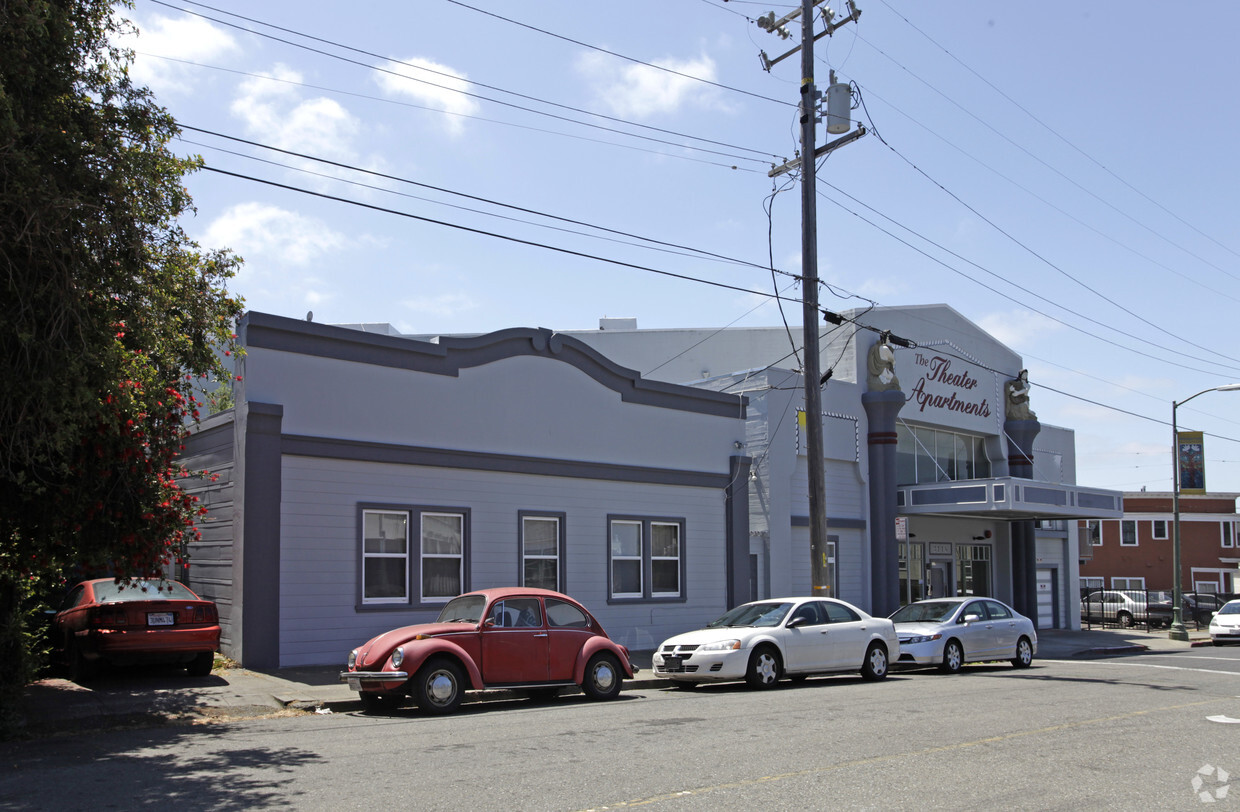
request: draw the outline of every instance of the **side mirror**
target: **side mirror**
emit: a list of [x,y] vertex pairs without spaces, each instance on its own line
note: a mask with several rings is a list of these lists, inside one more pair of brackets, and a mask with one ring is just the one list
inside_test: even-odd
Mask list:
[[488,617],[482,622],[482,627],[487,628],[493,628],[496,624],[495,617]]
[[787,629],[796,628],[808,624],[808,618],[802,616],[798,616],[790,620],[786,625]]
[[963,623],[967,623],[976,622],[981,620],[981,616],[975,613],[970,613],[963,616],[962,621]]

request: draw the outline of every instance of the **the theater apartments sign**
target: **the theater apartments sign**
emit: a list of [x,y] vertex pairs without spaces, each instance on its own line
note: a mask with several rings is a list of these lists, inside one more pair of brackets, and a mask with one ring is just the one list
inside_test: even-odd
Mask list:
[[[987,394],[994,386],[982,384],[976,372],[971,370],[969,364],[958,358],[915,350],[913,354],[914,375],[909,392],[909,402],[902,414],[909,416],[917,415],[926,419],[941,419],[940,411],[981,418],[991,418],[993,408]],[[989,382],[994,375],[986,373],[983,378]]]

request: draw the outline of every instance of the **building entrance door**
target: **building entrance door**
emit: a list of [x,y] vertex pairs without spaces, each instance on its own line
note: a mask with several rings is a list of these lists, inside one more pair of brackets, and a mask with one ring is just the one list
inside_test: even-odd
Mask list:
[[939,598],[948,596],[952,594],[951,561],[929,561],[926,571],[927,598]]

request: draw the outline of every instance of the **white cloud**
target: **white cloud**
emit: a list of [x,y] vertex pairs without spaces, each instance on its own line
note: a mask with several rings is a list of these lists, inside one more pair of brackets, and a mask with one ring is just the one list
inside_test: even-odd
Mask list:
[[730,111],[716,88],[690,77],[710,81],[717,81],[716,65],[707,55],[691,60],[662,60],[653,62],[658,68],[647,65],[622,63],[604,54],[592,52],[580,58],[577,63],[577,70],[594,85],[594,93],[600,102],[617,115],[633,119],[646,119],[657,115],[676,112],[686,107]]
[[250,202],[232,206],[209,225],[200,242],[206,247],[231,249],[246,260],[246,264],[305,266],[327,253],[339,250],[348,242],[342,234],[331,229],[324,222],[270,205]]
[[980,319],[979,326],[1003,344],[1019,352],[1020,348],[1034,346],[1045,340],[1048,333],[1063,329],[1063,325],[1043,315],[1026,310],[993,313]]
[[460,134],[464,128],[463,115],[475,115],[481,108],[476,100],[465,94],[471,86],[464,75],[448,67],[432,61],[415,57],[395,62],[388,62],[383,67],[385,72],[375,73],[375,81],[386,94],[406,98],[448,114],[443,117],[445,130],[454,135]]
[[177,59],[195,62],[208,62],[238,49],[238,43],[228,32],[201,18],[189,16],[170,18],[156,16],[146,23],[135,22],[138,28],[138,36],[121,37],[120,44],[137,52],[130,74],[136,83],[148,86],[158,94],[191,93],[193,80],[202,74],[201,68],[170,60]]
[[284,65],[277,65],[273,70],[262,75],[281,81],[253,78],[241,83],[240,93],[230,106],[230,111],[243,121],[247,133],[258,140],[285,149],[346,162],[357,162],[353,142],[361,131],[360,122],[340,104],[326,97],[303,99],[299,88],[283,82],[302,82],[302,75]]
[[478,303],[466,293],[446,293],[443,294],[406,299],[401,303],[404,307],[417,313],[441,316],[452,316],[478,308]]

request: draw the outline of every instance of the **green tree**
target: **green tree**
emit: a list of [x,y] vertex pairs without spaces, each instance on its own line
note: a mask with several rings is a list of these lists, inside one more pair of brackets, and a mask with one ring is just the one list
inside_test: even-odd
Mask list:
[[[72,571],[110,570],[121,576],[152,574],[183,559],[198,508],[177,484],[183,475],[175,461],[189,423],[198,418],[200,383],[207,377],[230,383],[216,348],[231,347],[232,328],[242,304],[225,286],[240,261],[228,252],[204,252],[184,234],[178,219],[193,207],[182,177],[198,167],[198,159],[179,159],[167,146],[178,132],[175,121],[146,88],[131,83],[128,70],[133,55],[115,45],[126,25],[109,0],[0,0],[0,491],[0,580],[43,583]],[[0,587],[0,594],[28,592]]]

